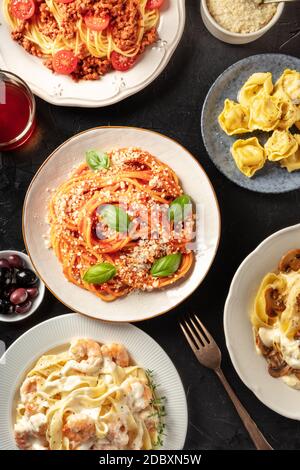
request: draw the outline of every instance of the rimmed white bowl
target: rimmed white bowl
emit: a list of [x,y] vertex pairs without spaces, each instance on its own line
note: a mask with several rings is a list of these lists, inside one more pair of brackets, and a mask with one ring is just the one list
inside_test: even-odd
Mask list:
[[146,369],[154,370],[154,379],[158,387],[158,396],[166,396],[166,433],[162,450],[179,450],[183,448],[186,436],[188,420],[187,406],[185,394],[181,380],[175,367],[166,353],[151,337],[133,325],[125,324],[112,325],[87,318],[77,314],[65,314],[42,322],[25,333],[12,344],[0,360],[1,385],[0,390],[0,450],[9,450],[16,449],[13,434],[15,401],[18,394],[19,387],[25,374],[38,358],[52,349],[66,344],[73,338],[87,337],[100,342],[119,342],[127,348],[134,361]]
[[158,30],[159,38],[158,42],[148,47],[134,67],[126,73],[113,71],[103,76],[100,80],[75,82],[70,77],[54,74],[43,65],[43,61],[29,54],[15,41],[11,37],[11,30],[4,17],[1,4],[0,8],[0,68],[10,70],[22,78],[30,87],[35,94],[50,103],[62,106],[97,107],[107,106],[120,101],[142,90],[157,78],[167,65],[173,54],[182,36],[185,23],[185,0],[169,0],[161,10],[161,16]]
[[[11,313],[13,314],[0,314],[0,322],[8,322],[6,323],[21,321],[27,318],[37,311],[43,300],[45,292],[45,286],[43,282],[39,279],[37,286],[39,290],[39,294],[32,302],[32,307],[27,313],[23,314]],[[13,250],[4,250],[0,252],[0,258],[6,258],[10,255],[17,255],[22,258],[25,264],[25,268],[30,269],[36,273],[36,272],[32,264],[28,255],[22,252]]]
[[206,0],[201,0],[200,7],[202,19],[206,27],[210,33],[218,39],[224,42],[231,44],[244,44],[252,42],[256,40],[260,37],[264,35],[280,18],[284,8],[284,3],[282,2],[278,4],[276,12],[270,21],[262,28],[254,32],[249,33],[245,34],[232,32],[227,30],[217,23],[210,13],[207,4]]
[[[148,319],[166,312],[180,303],[194,291],[204,278],[212,263],[218,246],[220,234],[220,217],[218,203],[212,186],[204,170],[192,155],[178,143],[165,136],[149,130],[126,127],[101,127],[86,131],[74,136],[59,147],[51,154],[38,171],[32,181],[24,201],[23,218],[23,234],[26,247],[35,269],[53,294],[72,310],[103,320],[133,322]],[[196,255],[194,266],[183,281],[163,290],[134,293],[109,303],[103,301],[91,293],[67,281],[62,272],[62,268],[53,251],[47,248],[43,238],[49,229],[46,219],[47,208],[51,190],[67,179],[72,169],[84,160],[86,151],[93,148],[106,150],[136,146],[148,151],[173,168],[179,177],[185,192],[189,194],[198,208]]]
[[274,379],[268,373],[266,360],[256,353],[250,320],[250,311],[256,294],[262,279],[268,273],[276,269],[279,260],[284,253],[291,249],[300,247],[300,224],[294,226],[288,227],[275,233],[263,241],[243,262],[238,269],[233,279],[225,305],[224,316],[224,325],[227,348],[234,366],[241,379],[253,392],[261,402],[276,412],[289,418],[300,420],[300,392],[287,386],[280,378]]

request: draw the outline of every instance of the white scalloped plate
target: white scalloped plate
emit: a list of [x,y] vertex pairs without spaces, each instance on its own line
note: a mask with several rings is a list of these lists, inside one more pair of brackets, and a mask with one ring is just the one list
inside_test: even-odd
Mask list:
[[176,369],[169,357],[159,345],[147,334],[133,325],[127,324],[112,325],[87,318],[77,314],[67,314],[55,317],[39,324],[25,333],[13,343],[0,360],[0,375],[1,379],[0,394],[0,450],[11,450],[16,449],[13,434],[15,399],[21,382],[26,372],[40,356],[57,347],[66,344],[74,337],[87,337],[100,342],[119,342],[127,348],[134,361],[143,367],[154,371],[154,379],[158,385],[158,395],[166,397],[166,434],[162,450],[179,450],[183,448],[187,432],[188,416],[186,399],[183,385]]
[[267,238],[251,253],[245,259],[236,272],[231,284],[224,310],[224,324],[226,343],[233,364],[241,379],[261,402],[276,412],[289,418],[300,420],[300,391],[290,388],[280,379],[274,379],[268,373],[266,360],[256,352],[253,339],[252,327],[250,321],[250,313],[253,302],[261,281],[266,274],[276,269],[279,260],[283,254],[292,249],[298,248],[300,244],[300,224],[276,232]]
[[[57,298],[72,310],[103,320],[133,322],[147,319],[161,314],[175,307],[193,292],[204,278],[210,267],[217,249],[220,235],[220,218],[217,200],[211,184],[204,170],[186,149],[176,142],[158,133],[149,130],[126,127],[99,127],[81,133],[68,140],[54,151],[37,172],[31,183],[24,201],[23,224],[23,234],[28,253],[38,275]],[[184,280],[165,289],[148,292],[134,292],[127,296],[108,303],[100,299],[93,294],[67,281],[62,272],[61,266],[54,253],[46,247],[44,238],[49,228],[45,218],[51,190],[67,179],[73,168],[81,163],[87,150],[95,148],[105,150],[136,146],[148,151],[170,166],[177,173],[185,192],[189,194],[198,208],[197,232],[195,264]]]
[[147,49],[134,68],[125,73],[115,71],[107,74],[98,81],[81,81],[76,83],[69,77],[54,74],[44,66],[41,60],[29,54],[11,38],[9,26],[4,19],[2,8],[0,6],[0,68],[9,70],[20,76],[31,88],[35,94],[50,103],[63,106],[100,107],[110,105],[120,101],[131,95],[136,93],[148,86],[161,73],[168,63],[180,40],[184,29],[185,21],[185,0],[168,0],[161,11],[160,23],[158,29],[159,41]]

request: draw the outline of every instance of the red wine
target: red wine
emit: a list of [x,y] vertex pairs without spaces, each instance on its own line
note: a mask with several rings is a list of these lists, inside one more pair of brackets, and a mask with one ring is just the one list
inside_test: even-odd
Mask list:
[[32,102],[25,88],[17,84],[5,81],[1,81],[0,84],[1,89],[0,92],[0,150],[7,150],[15,148],[23,144],[32,134],[34,127],[34,120],[31,118]]

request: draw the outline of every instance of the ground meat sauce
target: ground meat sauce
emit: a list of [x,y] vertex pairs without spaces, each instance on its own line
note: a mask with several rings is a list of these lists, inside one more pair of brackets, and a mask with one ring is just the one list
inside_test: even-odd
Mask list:
[[[54,41],[58,34],[63,34],[66,39],[73,39],[76,34],[76,22],[81,18],[87,14],[92,14],[98,16],[104,16],[109,15],[110,19],[110,23],[109,27],[114,41],[118,48],[125,52],[135,47],[138,37],[141,18],[139,7],[139,0],[75,0],[70,3],[56,3],[57,8],[63,13],[64,19],[59,26],[44,0],[42,0],[38,5],[39,28],[41,32]],[[85,47],[82,47],[78,55],[78,64],[75,71],[71,75],[76,81],[81,79],[88,80],[97,80],[112,69],[111,60],[106,57],[101,58],[92,56]],[[18,28],[12,32],[12,36],[26,51],[35,56],[40,57],[44,57],[38,46],[26,38],[26,32],[30,24],[31,19],[22,22]],[[143,53],[146,47],[154,43],[157,39],[157,32],[155,26],[153,28],[145,32],[140,44],[138,54]],[[44,64],[53,71],[52,57],[49,57],[44,60]]]

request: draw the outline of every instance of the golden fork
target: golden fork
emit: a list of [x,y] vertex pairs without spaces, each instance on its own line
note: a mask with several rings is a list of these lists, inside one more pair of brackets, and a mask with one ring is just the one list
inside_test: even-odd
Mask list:
[[267,441],[235,394],[224,375],[221,369],[221,351],[211,335],[196,315],[194,315],[194,318],[190,317],[189,322],[185,320],[179,324],[190,346],[200,363],[204,366],[211,369],[216,373],[232,401],[257,450],[274,450]]

